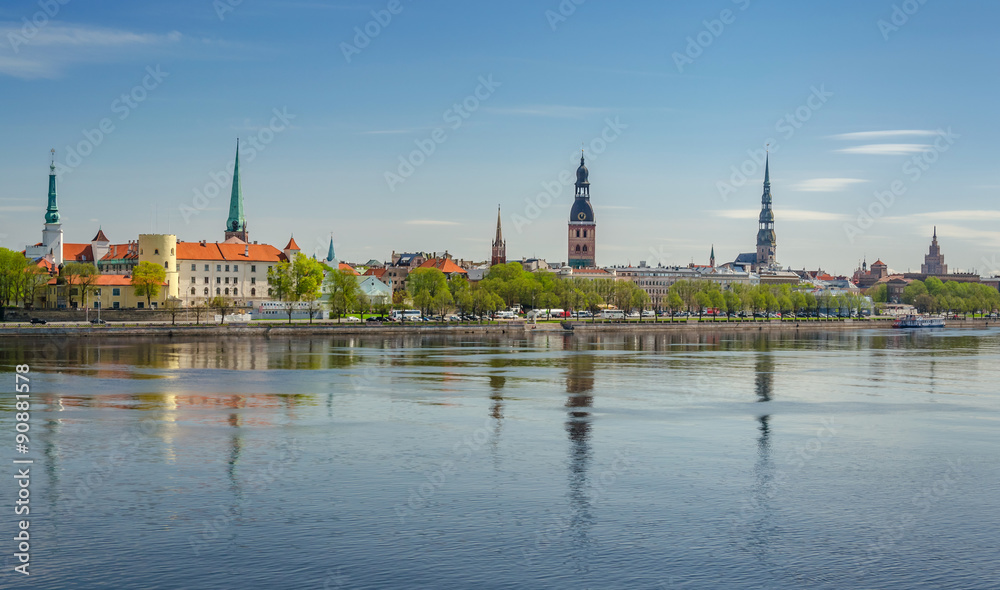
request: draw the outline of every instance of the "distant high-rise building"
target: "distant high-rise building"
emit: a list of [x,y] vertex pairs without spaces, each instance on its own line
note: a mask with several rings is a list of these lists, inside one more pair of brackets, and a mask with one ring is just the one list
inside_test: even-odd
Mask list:
[[227,240],[234,237],[244,242],[248,242],[247,224],[244,214],[244,208],[239,167],[239,144],[237,140],[237,146],[233,176],[230,207],[226,226],[225,237]]
[[589,187],[589,172],[585,165],[585,159],[581,153],[580,165],[577,171],[577,180],[575,186],[575,199],[571,210],[568,228],[568,264],[573,268],[583,268],[596,266],[595,260],[596,238],[596,225],[594,212],[590,202]]
[[774,229],[774,216],[772,208],[772,198],[770,189],[769,170],[769,155],[766,159],[761,211],[759,217],[759,230],[757,236],[756,269],[766,269],[774,266],[776,262],[776,235]]
[[502,237],[501,220],[500,207],[498,204],[498,214],[495,239],[492,244],[491,262],[491,266],[506,263],[506,253],[505,242]]
[[929,275],[944,275],[948,274],[948,268],[944,261],[944,257],[940,253],[936,232],[936,227],[935,225],[929,252],[925,257],[925,263],[921,265],[921,273]]

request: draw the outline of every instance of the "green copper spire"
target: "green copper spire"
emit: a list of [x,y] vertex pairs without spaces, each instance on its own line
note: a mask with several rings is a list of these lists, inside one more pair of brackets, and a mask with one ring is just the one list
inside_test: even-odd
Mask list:
[[56,179],[54,161],[55,150],[52,148],[52,161],[50,165],[48,204],[45,219],[45,224],[56,224],[60,223],[60,215],[58,211],[56,184]]
[[328,254],[327,259],[328,262],[335,262],[336,260],[335,256],[334,243],[332,236],[331,236]]
[[244,214],[243,200],[239,168],[239,143],[237,139],[237,146],[230,205],[229,214],[226,227],[226,232],[246,232],[246,222]]

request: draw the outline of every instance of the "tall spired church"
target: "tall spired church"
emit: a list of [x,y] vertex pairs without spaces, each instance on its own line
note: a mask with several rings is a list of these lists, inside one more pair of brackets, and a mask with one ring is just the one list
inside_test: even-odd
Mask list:
[[590,202],[589,184],[589,172],[585,165],[584,155],[581,153],[580,165],[577,171],[577,180],[575,186],[575,199],[571,209],[568,227],[568,265],[573,268],[584,268],[596,266],[595,260],[596,240],[596,225],[594,212]]

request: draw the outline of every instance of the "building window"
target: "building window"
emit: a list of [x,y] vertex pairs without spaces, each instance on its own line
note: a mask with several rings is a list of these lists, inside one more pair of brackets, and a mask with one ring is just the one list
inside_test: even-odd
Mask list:
[[583,247],[583,252],[587,252],[587,247],[585,244]]
[[196,293],[196,288],[192,287],[191,290],[191,295],[195,295]]
[[99,301],[94,303],[94,309],[100,309],[100,303]]
[[196,277],[191,277],[191,283],[196,283]]
[[225,283],[228,284],[230,283],[230,281],[229,277],[225,277]]
[[165,269],[169,269],[169,262],[167,261],[164,262],[164,267]]
[[219,288],[216,289],[216,294],[219,295],[221,295],[221,289]]
[[251,285],[256,284],[256,277],[251,277]]
[[233,277],[232,282],[233,284],[237,284],[238,280],[238,277]]
[[226,288],[225,291],[225,295],[229,295],[229,288]]
[[235,287],[233,290],[233,294],[234,296],[238,295],[238,291]]
[[171,256],[175,255],[175,249],[173,248],[171,248],[170,252]]
[[576,230],[576,237],[580,238],[580,230]]
[[217,284],[221,284],[221,277],[216,277],[216,282]]
[[256,272],[256,267],[255,265],[251,265],[251,272]]
[[251,290],[251,296],[255,296],[256,294],[256,290],[257,289],[253,288]]
[[239,265],[235,264],[233,266],[233,271],[236,272],[238,271],[238,266]]
[[586,238],[587,236],[587,230],[583,230],[583,237]]
[[211,267],[207,264],[204,265],[204,270],[205,272],[209,272],[210,268]]
[[154,255],[159,255],[159,253],[158,249],[154,249]]
[[210,280],[208,276],[204,277],[204,284],[209,284]]
[[144,303],[140,301],[140,302],[137,303],[137,308],[139,309],[143,309],[144,307]]
[[220,264],[218,265],[217,266],[217,272],[221,272],[221,264]]
[[228,272],[230,271],[230,265],[226,265],[225,267],[225,271]]
[[119,309],[120,305],[119,302],[115,301],[114,303],[113,301],[113,309]]
[[191,267],[191,271],[196,271],[196,264],[192,264]]
[[113,296],[120,296],[120,288],[113,288],[112,293]]
[[580,245],[576,245],[575,250],[576,252],[580,252]]
[[101,289],[97,289],[94,291],[94,295],[98,297],[101,296]]
[[207,296],[209,295],[209,288],[207,287],[205,288],[204,289],[204,295]]

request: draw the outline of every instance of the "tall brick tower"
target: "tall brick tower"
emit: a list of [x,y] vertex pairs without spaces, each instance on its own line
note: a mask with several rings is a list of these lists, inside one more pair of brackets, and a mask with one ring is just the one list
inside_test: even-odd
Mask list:
[[772,200],[769,176],[769,157],[766,161],[761,210],[759,217],[759,229],[757,237],[756,270],[771,268],[776,264],[776,235],[774,229],[774,216],[772,208]]
[[491,262],[491,267],[494,265],[506,263],[506,255],[505,242],[502,237],[501,222],[500,208],[498,204],[498,214],[496,232],[495,238],[492,245]]
[[593,209],[590,202],[589,184],[589,172],[585,165],[584,153],[581,153],[580,165],[577,171],[577,180],[575,186],[575,199],[571,210],[568,228],[568,264],[573,268],[595,267],[596,233],[596,223]]

